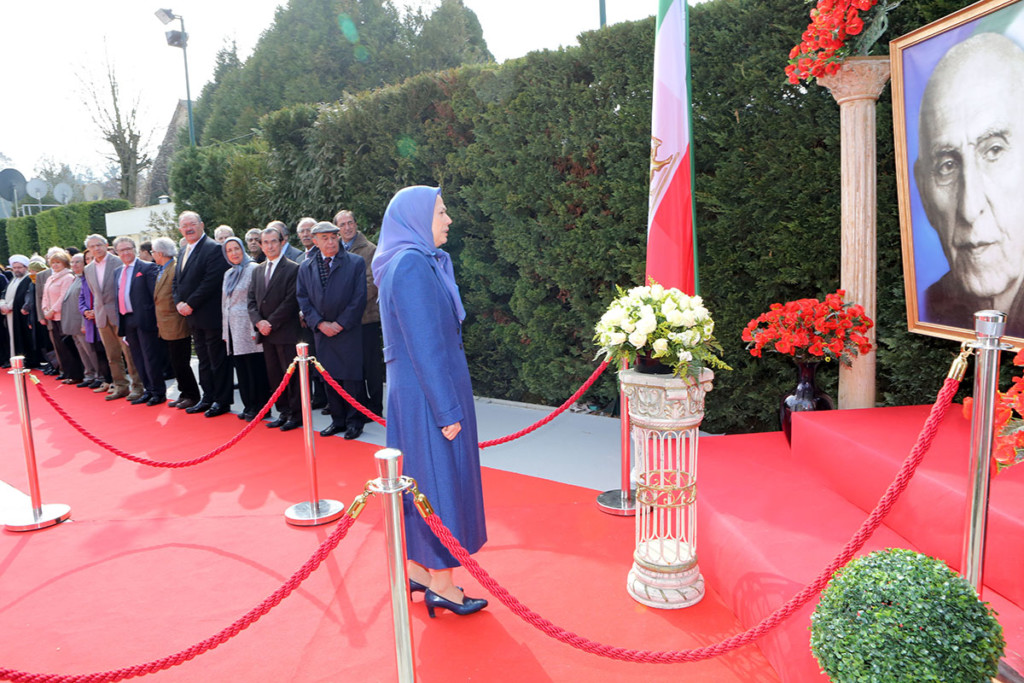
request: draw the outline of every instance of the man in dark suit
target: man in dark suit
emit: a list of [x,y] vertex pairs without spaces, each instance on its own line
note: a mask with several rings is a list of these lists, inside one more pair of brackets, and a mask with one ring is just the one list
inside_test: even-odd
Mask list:
[[[339,228],[329,222],[320,222],[312,229],[312,237],[319,251],[300,265],[297,283],[297,295],[302,312],[309,328],[314,330],[317,357],[331,376],[353,397],[359,395],[362,382],[362,341],[361,320],[366,304],[366,268],[363,258],[340,249]],[[358,411],[333,390],[327,395],[333,423],[321,432],[321,436],[331,436],[345,429],[345,439],[354,439],[362,433],[363,421]]]
[[186,242],[178,261],[172,287],[177,311],[188,320],[199,363],[199,383],[203,394],[199,403],[185,409],[187,413],[203,413],[209,418],[229,413],[233,398],[233,386],[231,366],[227,359],[226,345],[222,337],[221,293],[224,273],[228,267],[221,246],[205,235],[203,222],[197,212],[185,211],[179,215],[179,229]]
[[266,228],[273,228],[279,231],[283,236],[284,240],[284,244],[282,248],[282,255],[299,264],[304,258],[304,252],[290,244],[288,227],[283,221],[275,220],[267,224]]
[[156,406],[166,402],[166,385],[162,375],[165,362],[164,348],[159,339],[155,315],[154,292],[158,269],[155,264],[137,258],[136,245],[130,237],[119,237],[114,242],[115,252],[123,264],[114,271],[119,320],[118,335],[124,337],[145,390],[140,396],[130,402],[134,405]]
[[[249,317],[260,336],[271,387],[275,390],[284,378],[285,372],[297,353],[295,347],[300,337],[299,305],[296,295],[296,281],[299,265],[283,255],[285,240],[283,233],[276,227],[268,227],[262,232],[261,245],[268,259],[256,268],[253,274],[248,295]],[[268,427],[289,431],[302,426],[301,398],[297,372],[275,405],[280,414],[277,420],[268,423]]]

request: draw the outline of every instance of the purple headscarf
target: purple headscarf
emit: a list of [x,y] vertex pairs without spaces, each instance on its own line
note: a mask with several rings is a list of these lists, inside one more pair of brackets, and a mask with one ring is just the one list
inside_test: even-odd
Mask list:
[[376,252],[371,265],[374,281],[379,287],[395,258],[402,252],[409,249],[416,250],[430,257],[429,261],[448,292],[460,321],[464,320],[466,315],[454,277],[452,259],[447,252],[434,246],[432,228],[435,203],[441,192],[439,188],[424,186],[411,186],[398,191],[390,202],[384,216]]

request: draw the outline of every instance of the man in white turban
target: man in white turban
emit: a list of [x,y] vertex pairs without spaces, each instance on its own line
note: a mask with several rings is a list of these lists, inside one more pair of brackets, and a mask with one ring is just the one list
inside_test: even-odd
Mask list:
[[29,258],[20,254],[10,256],[9,264],[14,277],[7,285],[0,299],[0,312],[3,316],[8,332],[9,347],[4,354],[12,357],[18,355],[25,356],[25,367],[38,367],[38,362],[33,335],[34,309],[34,285],[28,273]]

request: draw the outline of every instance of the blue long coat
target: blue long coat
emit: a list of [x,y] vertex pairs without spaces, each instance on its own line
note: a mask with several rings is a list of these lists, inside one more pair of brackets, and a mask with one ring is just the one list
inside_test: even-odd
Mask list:
[[[317,254],[303,261],[299,267],[297,281],[297,299],[307,326],[314,331],[316,357],[335,380],[362,380],[362,342],[361,319],[366,306],[366,290],[365,263],[361,257],[341,250],[334,259],[325,287],[320,284],[319,267],[321,256]],[[317,326],[324,320],[337,323],[343,327],[343,331],[333,337],[328,337],[318,330]]]
[[[387,445],[403,451],[403,473],[415,479],[443,522],[470,553],[478,551],[486,541],[486,533],[479,458],[477,426],[470,377],[462,344],[461,325],[449,296],[425,255],[412,249],[398,254],[378,288],[387,375]],[[458,561],[444,548],[405,495],[403,499],[408,557],[431,569],[458,567]],[[461,421],[461,431],[452,442],[445,439],[440,428]]]

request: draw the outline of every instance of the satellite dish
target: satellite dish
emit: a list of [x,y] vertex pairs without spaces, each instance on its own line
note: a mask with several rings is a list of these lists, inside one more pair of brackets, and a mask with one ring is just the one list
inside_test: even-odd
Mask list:
[[61,182],[54,187],[53,196],[62,204],[68,204],[73,195],[72,188],[66,182]]
[[29,195],[38,200],[39,200],[48,193],[49,187],[45,181],[39,178],[34,178],[28,182],[26,186],[26,190]]
[[102,199],[103,195],[102,186],[98,183],[90,183],[84,187],[84,196],[87,201],[96,201]]
[[26,181],[23,175],[18,171],[12,168],[7,168],[0,172],[0,196],[9,201],[16,202],[26,195]]

